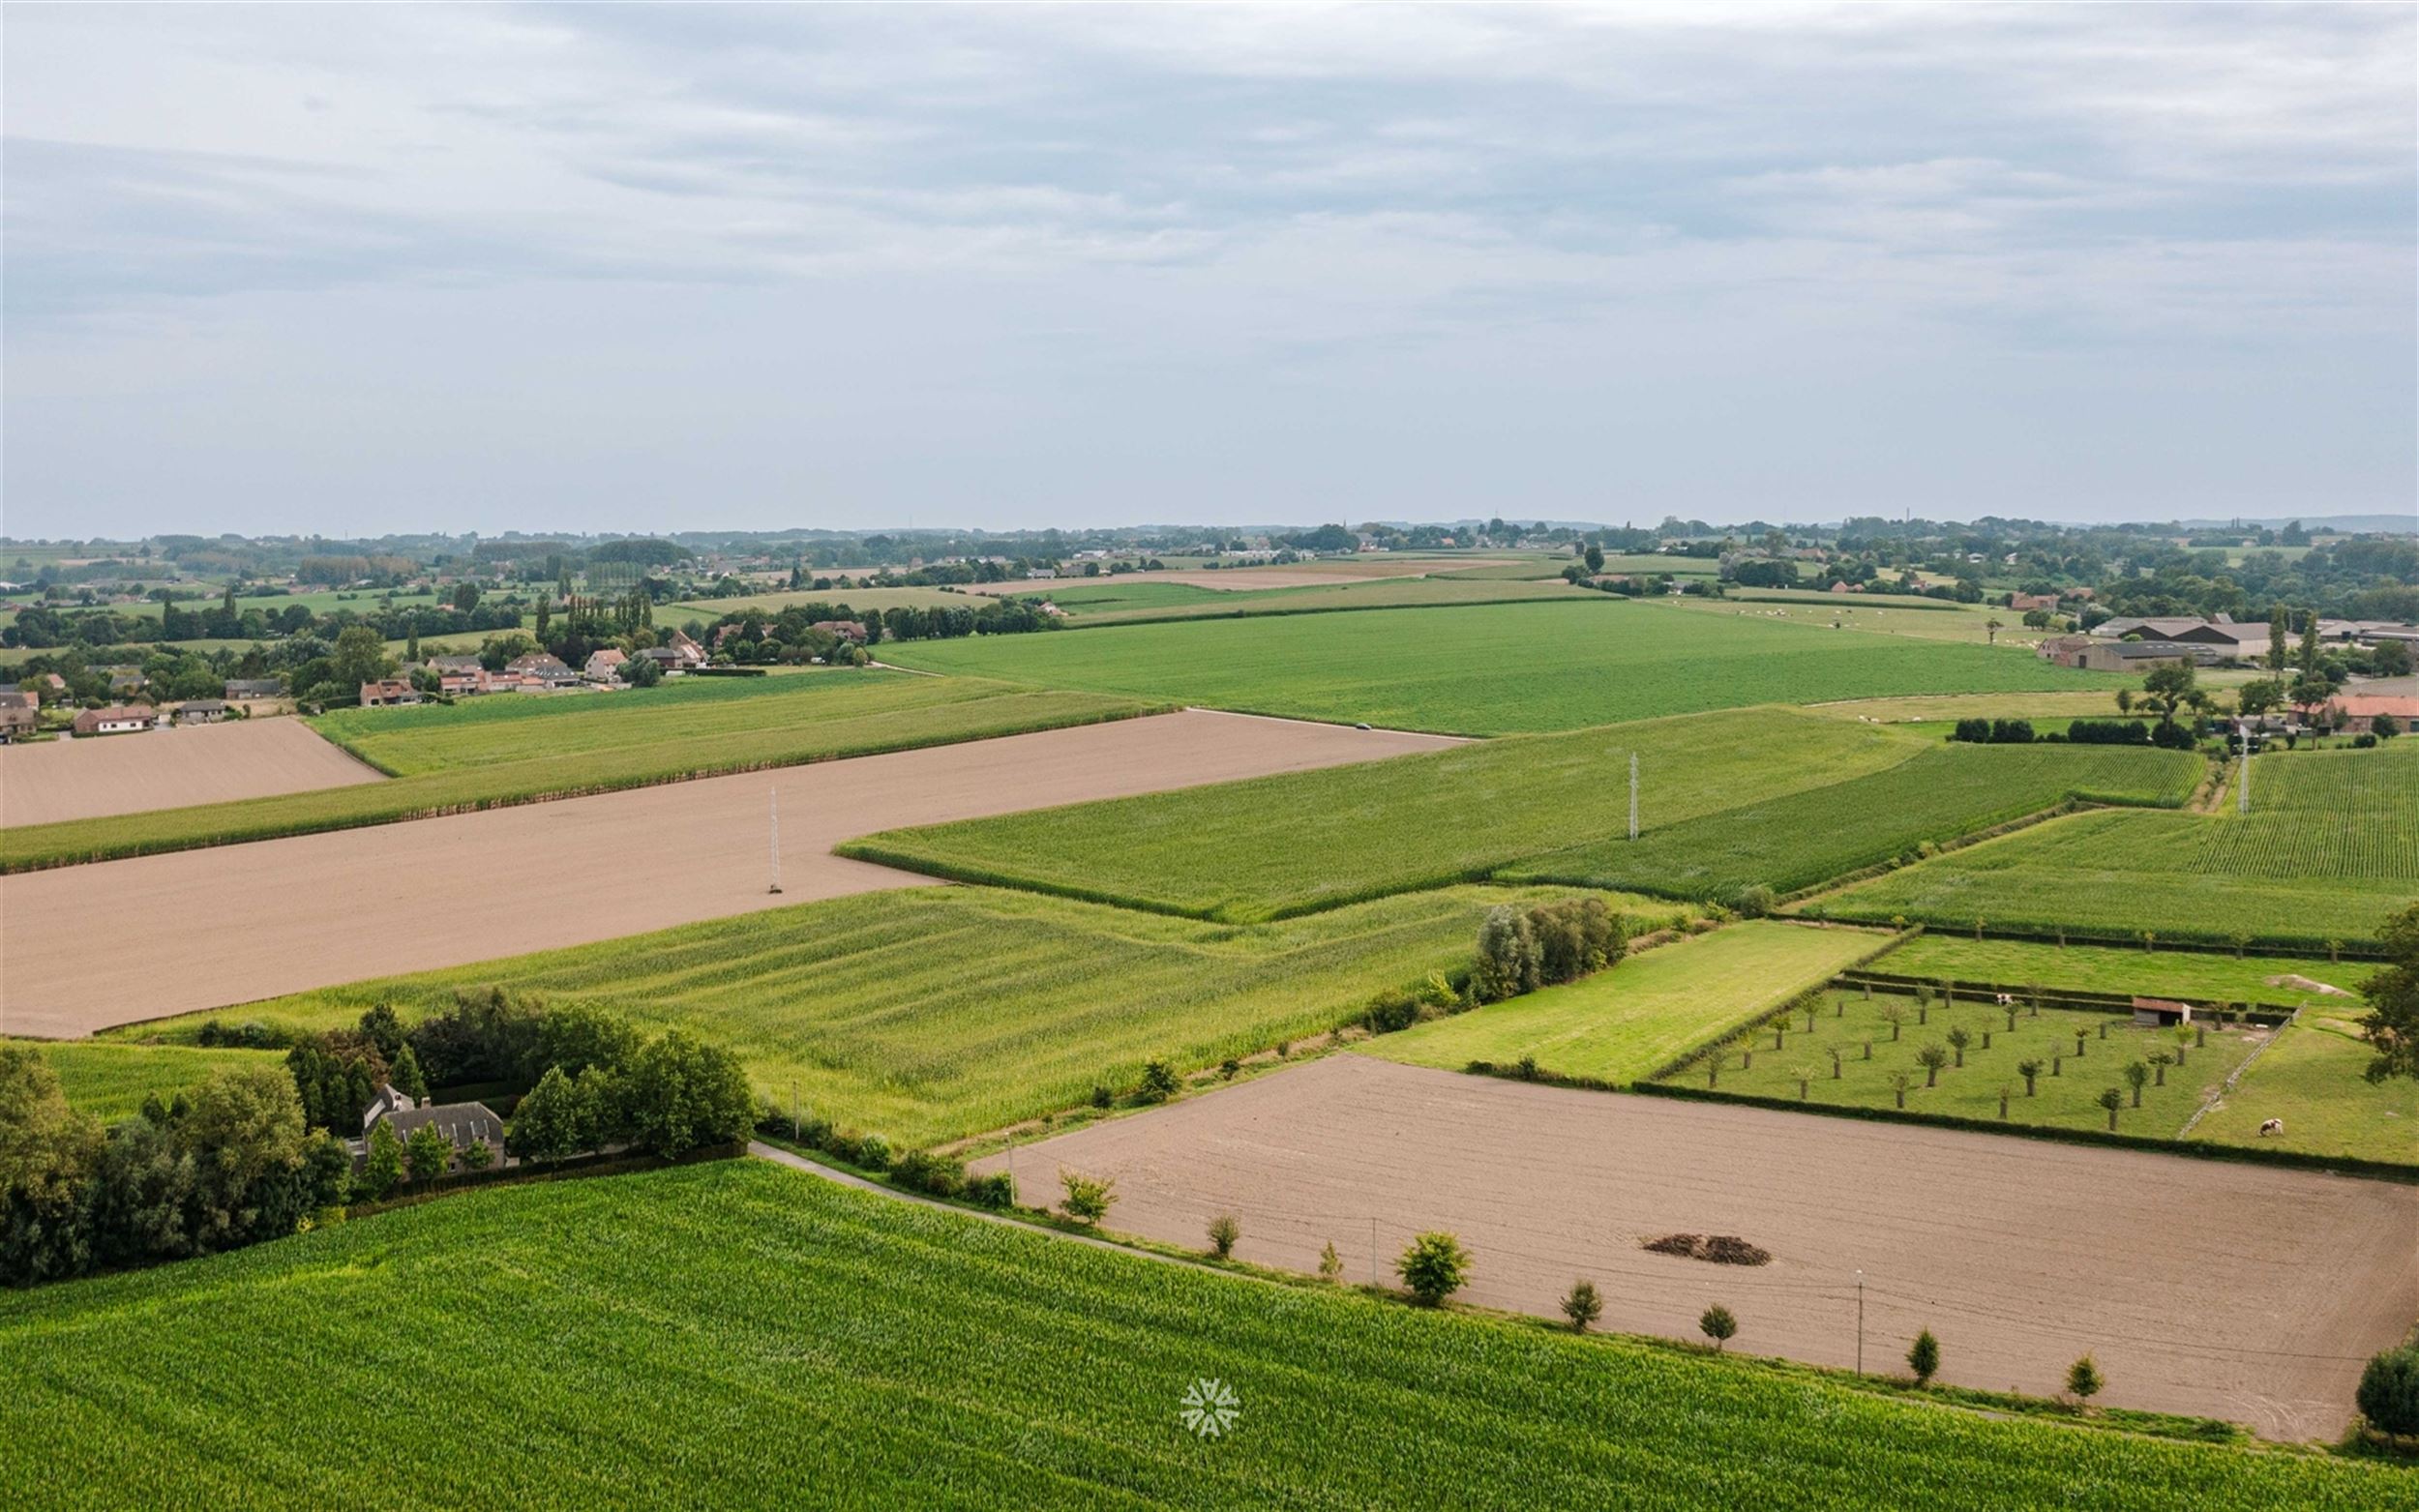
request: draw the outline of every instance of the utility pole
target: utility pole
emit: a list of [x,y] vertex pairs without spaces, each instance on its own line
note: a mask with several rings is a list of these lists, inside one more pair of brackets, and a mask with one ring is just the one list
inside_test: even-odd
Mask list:
[[1629,796],[1628,825],[1628,837],[1630,842],[1635,842],[1639,834],[1638,802],[1639,798],[1639,761],[1637,754],[1632,752],[1629,758]]
[[1864,1326],[1865,1315],[1865,1284],[1863,1271],[1859,1269],[1856,1273],[1857,1285],[1857,1321],[1856,1371],[1860,1376],[1863,1372]]
[[770,869],[769,894],[778,895],[783,891],[780,878],[780,850],[778,829],[777,788],[769,789],[769,832],[768,839]]

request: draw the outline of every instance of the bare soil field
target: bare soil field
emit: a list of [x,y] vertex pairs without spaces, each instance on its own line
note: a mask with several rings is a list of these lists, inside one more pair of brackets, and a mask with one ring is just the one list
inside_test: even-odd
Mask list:
[[0,827],[22,826],[373,783],[382,775],[319,736],[298,719],[269,718],[126,734],[0,747]]
[[[1239,1218],[1239,1259],[1307,1273],[1332,1241],[1352,1282],[1382,1278],[1416,1231],[1456,1232],[1475,1259],[1464,1301],[1550,1317],[1574,1278],[1594,1279],[1604,1297],[1604,1329],[1695,1340],[1699,1313],[1719,1301],[1739,1318],[1734,1349],[1843,1368],[1858,1363],[1858,1272],[1864,1275],[1863,1368],[1898,1375],[1914,1333],[1928,1326],[1941,1341],[1946,1381],[2052,1396],[2074,1358],[2091,1351],[2107,1380],[2103,1403],[2227,1418],[2276,1439],[2332,1438],[2346,1425],[2365,1358],[2398,1342],[2419,1309],[2419,1189],[2397,1184],[1985,1135],[1555,1088],[1337,1055],[1150,1112],[1109,1121],[977,1163],[985,1171],[1012,1165],[1030,1195],[1054,1191],[1060,1169],[1118,1180],[1109,1229],[1197,1248],[1215,1214]],[[1772,1253],[1770,1264],[1745,1267],[1648,1252],[1642,1242],[1673,1234],[1736,1235]]]
[[[422,820],[0,876],[0,1027],[13,1034],[68,1037],[112,1025],[393,973],[462,964],[832,896],[930,883],[931,879],[827,854],[834,843],[875,831],[1382,758],[1453,743],[1438,737],[1192,711]],[[779,789],[782,895],[769,893],[768,807]]]

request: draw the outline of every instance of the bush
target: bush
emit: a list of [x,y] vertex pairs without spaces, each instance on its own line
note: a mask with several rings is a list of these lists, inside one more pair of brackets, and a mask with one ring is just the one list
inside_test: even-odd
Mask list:
[[1766,917],[1774,911],[1777,900],[1772,887],[1758,883],[1749,885],[1739,892],[1732,905],[1741,918],[1755,919]]
[[2068,1371],[2065,1383],[2067,1392],[2080,1404],[2085,1404],[2102,1390],[2105,1382],[2092,1356],[2087,1354],[2075,1361]]
[[1700,1331],[1712,1342],[1717,1352],[1721,1350],[1725,1343],[1737,1333],[1738,1325],[1735,1316],[1725,1306],[1715,1304],[1705,1310],[1699,1320]]
[[1973,743],[1987,743],[1991,738],[1991,722],[1983,718],[1964,718],[1957,721],[1950,737],[1953,742]]
[[1004,1209],[1015,1204],[1016,1197],[1012,1178],[1005,1171],[988,1175],[969,1178],[964,1189],[966,1199],[983,1207],[994,1209]]
[[2367,1364],[2356,1391],[2356,1404],[2372,1429],[2393,1438],[2419,1435],[2419,1349],[2406,1347],[2375,1354]]
[[2070,724],[2066,738],[2071,742],[2086,744],[2143,745],[2151,742],[2150,726],[2142,721],[2075,720]]
[[1993,720],[1990,725],[1990,739],[1992,743],[2016,744],[2032,743],[2036,735],[2028,720],[2018,719]]
[[1926,1386],[1940,1368],[1940,1348],[1935,1336],[1926,1328],[1919,1332],[1907,1355],[1907,1361],[1919,1386]]
[[1420,1017],[1421,1004],[1413,994],[1397,990],[1389,990],[1379,993],[1371,999],[1362,1016],[1364,1024],[1372,1034],[1393,1033],[1408,1028]]
[[1233,1250],[1239,1237],[1240,1230],[1239,1219],[1230,1214],[1221,1214],[1211,1220],[1207,1230],[1211,1253],[1219,1260],[1231,1259]]
[[1145,1101],[1153,1103],[1162,1102],[1173,1096],[1180,1090],[1181,1082],[1167,1062],[1159,1058],[1147,1062],[1143,1072],[1139,1094]]
[[1602,1304],[1598,1290],[1590,1280],[1576,1279],[1562,1303],[1562,1311],[1575,1332],[1584,1333],[1601,1316]]
[[918,1149],[905,1152],[892,1164],[891,1174],[895,1183],[907,1189],[943,1198],[958,1196],[968,1186],[963,1163]]
[[1408,1289],[1422,1305],[1438,1306],[1465,1283],[1470,1258],[1453,1234],[1442,1230],[1419,1234],[1397,1261],[1396,1269]]
[[1071,1171],[1061,1170],[1060,1173],[1062,1189],[1061,1210],[1068,1218],[1087,1225],[1095,1225],[1102,1220],[1115,1201],[1115,1181],[1095,1179]]
[[887,1140],[877,1134],[866,1134],[857,1142],[852,1162],[867,1170],[879,1171],[887,1170],[892,1162],[892,1154]]

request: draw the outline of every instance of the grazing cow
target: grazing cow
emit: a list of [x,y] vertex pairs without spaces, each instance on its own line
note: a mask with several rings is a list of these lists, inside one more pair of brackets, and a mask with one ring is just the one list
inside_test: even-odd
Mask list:
[[2259,1136],[2264,1137],[2271,1135],[2281,1136],[2284,1132],[2284,1120],[2280,1118],[2268,1118],[2261,1123],[2258,1132]]
[[2014,1001],[2011,994],[2005,993],[1996,993],[1996,1002],[1999,1007],[2004,1008],[2012,1006]]

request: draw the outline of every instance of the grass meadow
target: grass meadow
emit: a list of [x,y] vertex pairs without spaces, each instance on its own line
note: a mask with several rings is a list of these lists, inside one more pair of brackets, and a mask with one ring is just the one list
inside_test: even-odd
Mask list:
[[2174,806],[2187,801],[2207,768],[2195,754],[2125,748],[2059,745],[1999,746],[1942,744],[1881,771],[1709,815],[1629,841],[1620,835],[1533,858],[1505,870],[1505,879],[1568,882],[1725,902],[1756,883],[1784,894],[1892,860],[1913,861],[1925,843],[1941,844],[2073,801]]
[[14,870],[352,827],[574,793],[610,790],[687,778],[903,750],[1115,719],[1152,711],[1131,700],[964,679],[936,679],[878,671],[687,680],[664,688],[597,695],[502,695],[454,705],[353,710],[324,718],[320,729],[372,763],[404,774],[390,782],[0,831],[0,870]]
[[[1187,1071],[1322,1032],[1357,1016],[1372,993],[1467,967],[1487,906],[1566,895],[1469,888],[1410,895],[1275,925],[1237,929],[992,889],[917,889],[826,901],[596,944],[336,988],[116,1031],[113,1038],[189,1041],[207,1019],[317,1028],[352,1023],[369,1005],[388,1001],[408,1019],[450,1003],[454,991],[486,989],[601,1003],[651,1029],[677,1024],[736,1052],[765,1094],[907,1144],[958,1139],[1086,1102],[1095,1082],[1124,1090],[1153,1057]],[[1650,911],[1645,922],[1663,923],[1669,905],[1613,899]]]
[[2124,679],[2053,667],[2023,652],[1839,632],[1575,592],[1569,602],[1246,618],[1039,636],[974,637],[885,648],[885,658],[904,666],[1268,714],[1469,734],[1539,732],[1771,702],[1798,703],[1911,694],[2016,692],[2119,686]]
[[1180,914],[1240,921],[1289,915],[1364,898],[1480,879],[1499,868],[1623,829],[1627,822],[1628,756],[1641,756],[1641,822],[1647,835],[1764,796],[1844,781],[1906,759],[1924,747],[1902,733],[1777,708],[1652,721],[1561,735],[1492,741],[1364,764],[873,835],[840,845],[841,853],[965,880],[1022,887]]
[[[2404,1078],[2371,1084],[2362,1074],[2374,1056],[2350,1013],[2325,1014],[2309,1009],[2255,1060],[2237,1084],[2191,1133],[2195,1140],[2419,1165],[2419,1086]],[[2283,1118],[2283,1134],[2263,1137],[2257,1131],[2267,1118]]]
[[1649,1076],[1701,1045],[1724,1037],[1886,945],[1887,935],[1867,931],[1752,920],[1647,950],[1591,977],[1484,1006],[1366,1042],[1361,1052],[1407,1063],[1457,1070],[1478,1060],[1508,1066],[1532,1056],[1543,1072],[1622,1085]]
[[2326,940],[2372,940],[2389,914],[2419,896],[2419,742],[2400,741],[2376,749],[2277,753],[2253,759],[2253,813],[2201,815],[2103,812],[2066,817],[1929,861],[1849,889],[1823,904],[1830,916],[1884,920],[1895,915],[1957,930],[1983,918],[1986,927],[2101,939],[2155,937],[2224,944],[2239,940],[2322,948]]
[[[2014,1019],[1988,1002],[1971,998],[1923,1008],[1912,994],[1832,991],[1810,1019],[1792,1014],[1777,1043],[1771,1026],[1743,1033],[1661,1080],[1734,1094],[1803,1101],[1810,1105],[1890,1109],[1899,1106],[1895,1078],[1907,1077],[1903,1107],[1908,1112],[1997,1120],[2002,1090],[2008,1091],[2008,1122],[2041,1127],[2105,1131],[2110,1115],[2094,1101],[2110,1086],[2123,1090],[2128,1104],[2116,1113],[2116,1131],[2157,1138],[2174,1138],[2194,1112],[2269,1033],[2258,1028],[2206,1026],[2206,1044],[2199,1047],[2168,1030],[2133,1024],[2129,1014],[2017,1007]],[[2122,1071],[2128,1063],[2180,1051],[2186,1058],[2143,1089],[2138,1109]],[[1952,1063],[1932,1077],[1916,1056],[1931,1045],[1951,1052]],[[1973,1039],[1958,1067],[1949,1034],[1959,1027]],[[2030,1058],[2043,1063],[2029,1097],[2018,1066]]]
[[1884,970],[1926,979],[1989,984],[2013,992],[2036,985],[2046,989],[2152,995],[2197,1003],[2261,1003],[2282,1007],[2327,1002],[2328,995],[2269,981],[2275,976],[2297,975],[2353,992],[2377,964],[2366,962],[2330,962],[2323,957],[2259,957],[2118,946],[2058,945],[2049,942],[1994,938],[1979,940],[1946,932],[1926,932],[1894,953]]
[[[324,1507],[375,1485],[387,1501],[438,1506],[770,1505],[853,1497],[969,1506],[1638,1504],[1689,1507],[1914,1504],[2375,1508],[2413,1500],[2408,1473],[2381,1464],[2094,1432],[1907,1401],[1807,1371],[1621,1339],[1581,1339],[1530,1321],[1401,1306],[1345,1290],[1221,1276],[843,1188],[749,1160],[478,1191],[207,1260],[0,1295],[0,1352],[12,1360],[0,1474],[28,1511],[108,1500]],[[1203,1378],[1228,1382],[1241,1404],[1234,1431],[1210,1441],[1184,1431],[1180,1396]],[[381,1383],[445,1378],[426,1411],[402,1412]]]

